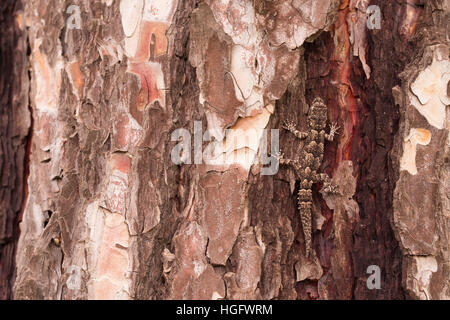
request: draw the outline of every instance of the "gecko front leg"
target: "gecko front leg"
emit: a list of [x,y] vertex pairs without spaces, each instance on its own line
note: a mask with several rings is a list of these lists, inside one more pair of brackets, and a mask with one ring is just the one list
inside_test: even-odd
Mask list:
[[294,167],[296,167],[300,166],[300,162],[297,160],[285,159],[283,153],[279,152],[276,156],[280,164],[286,165],[290,165]]
[[337,122],[336,122],[330,126],[330,132],[329,134],[325,134],[325,138],[329,141],[332,142],[334,139],[335,135],[337,135],[339,134],[338,131],[340,128],[341,127],[337,126]]
[[293,122],[289,121],[285,121],[283,125],[283,128],[289,131],[295,135],[298,139],[305,139],[308,137],[308,133],[298,131],[295,127],[295,125]]

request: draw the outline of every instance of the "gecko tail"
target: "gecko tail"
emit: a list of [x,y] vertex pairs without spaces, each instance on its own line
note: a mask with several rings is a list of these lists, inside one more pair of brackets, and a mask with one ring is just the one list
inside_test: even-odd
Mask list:
[[298,195],[298,207],[301,217],[302,226],[305,242],[305,248],[306,256],[309,258],[312,250],[312,190],[308,189],[300,189]]

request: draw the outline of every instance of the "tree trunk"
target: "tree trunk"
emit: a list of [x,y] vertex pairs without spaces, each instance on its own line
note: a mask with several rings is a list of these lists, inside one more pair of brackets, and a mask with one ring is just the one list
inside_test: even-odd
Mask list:
[[[1,66],[6,72],[0,74],[1,123],[0,297],[23,299],[450,299],[449,221],[450,217],[449,180],[449,44],[450,0],[357,1],[353,0],[281,0],[277,1],[223,0],[120,0],[86,1],[28,0],[23,8],[18,0],[0,4]],[[309,256],[296,196],[302,184],[291,168],[282,165],[272,175],[261,160],[267,152],[274,162],[278,141],[285,158],[303,161],[305,144],[282,127],[285,121],[292,121],[300,131],[309,132],[310,104],[318,96],[326,102],[329,124],[337,122],[341,129],[333,142],[326,142],[320,171],[330,175],[337,194],[326,193],[319,183],[312,188],[312,252]]]
[[29,85],[26,36],[22,6],[19,1],[1,1],[0,6],[0,136],[0,264],[0,299],[12,299],[12,289],[15,277],[15,258],[17,243],[19,236],[19,228],[18,223],[24,207],[24,201],[28,194],[26,181],[28,173],[28,155],[31,144],[30,136],[31,119],[28,100],[28,89]]

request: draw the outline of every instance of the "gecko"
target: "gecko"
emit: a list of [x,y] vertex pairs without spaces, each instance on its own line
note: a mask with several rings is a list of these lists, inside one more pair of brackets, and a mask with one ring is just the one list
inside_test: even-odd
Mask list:
[[325,131],[327,120],[327,107],[321,98],[317,97],[313,101],[308,113],[307,124],[308,122],[308,132],[301,132],[296,130],[294,122],[284,121],[283,128],[295,135],[298,139],[305,140],[303,149],[298,151],[302,153],[299,160],[295,160],[285,159],[280,151],[278,155],[280,165],[288,165],[292,167],[298,180],[300,180],[300,188],[298,194],[298,204],[305,241],[305,248],[306,256],[309,257],[312,250],[312,205],[313,201],[312,194],[312,184],[323,182],[323,191],[329,193],[337,193],[337,188],[331,184],[331,178],[325,173],[319,173],[323,158],[324,152],[324,140],[333,141],[335,136],[338,132],[339,128],[336,123],[331,125],[329,135]]

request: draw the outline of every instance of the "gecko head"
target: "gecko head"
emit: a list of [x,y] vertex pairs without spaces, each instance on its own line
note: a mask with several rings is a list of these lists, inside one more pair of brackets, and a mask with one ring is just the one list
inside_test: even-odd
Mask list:
[[314,99],[314,100],[309,111],[308,119],[308,123],[310,128],[316,130],[322,130],[326,127],[327,121],[327,107],[324,102],[320,97],[318,97]]

